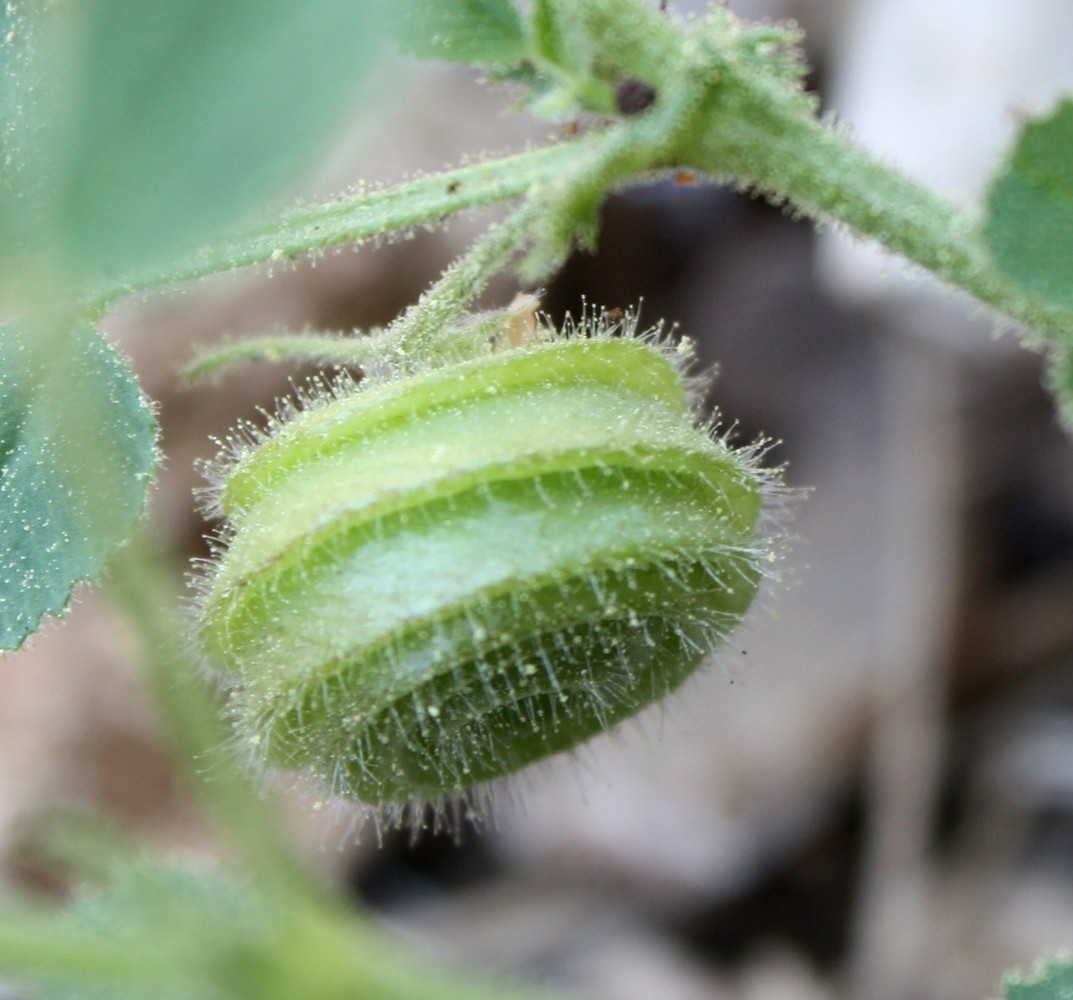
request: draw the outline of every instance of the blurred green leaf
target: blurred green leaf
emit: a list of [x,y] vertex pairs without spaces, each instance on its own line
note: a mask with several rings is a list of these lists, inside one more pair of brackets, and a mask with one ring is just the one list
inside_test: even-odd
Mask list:
[[1024,288],[1064,307],[1073,307],[1073,101],[1066,99],[1046,118],[1030,122],[1024,127],[1005,167],[993,184],[989,194],[985,234],[996,264]]
[[224,965],[232,949],[240,956],[257,951],[253,944],[263,932],[261,925],[270,923],[271,914],[258,912],[260,901],[210,872],[172,867],[123,864],[116,860],[110,884],[105,889],[86,892],[56,922],[56,932],[73,936],[78,933],[94,934],[111,946],[119,944],[143,959],[150,956],[157,971],[157,981],[149,985],[137,974],[141,969],[119,969],[112,979],[79,973],[69,968],[55,970],[55,979],[44,976],[38,990],[46,1000],[149,1000],[205,1000],[228,997],[229,992],[213,981],[214,965]]
[[83,323],[62,338],[41,338],[11,324],[0,328],[0,650],[16,649],[45,616],[63,613],[77,581],[99,578],[110,550],[127,536],[143,509],[148,482],[155,462],[155,420],[130,371],[92,327]]
[[17,976],[35,987],[33,996],[39,1000],[365,1000],[551,1000],[547,994],[486,982],[425,962],[373,929],[365,920],[325,897],[284,893],[276,886],[233,882],[207,868],[193,870],[118,860],[108,887],[79,896],[72,906],[50,919],[39,911],[0,911],[0,974]]
[[399,40],[404,50],[418,57],[471,63],[479,65],[502,65],[519,61],[526,53],[526,37],[521,18],[511,0],[409,0]]
[[558,0],[535,0],[532,19],[533,33],[536,50],[543,59],[554,65],[575,71],[583,67],[579,67],[577,55],[572,50],[570,43],[572,34],[577,35],[578,31],[571,32],[570,27],[572,22],[569,17],[564,15]]
[[49,176],[56,241],[78,274],[88,269],[115,271],[187,250],[234,224],[316,157],[345,112],[358,106],[359,84],[370,73],[391,5],[383,0],[144,0],[86,0],[76,5],[62,4],[41,15],[39,3],[15,0],[22,28],[42,39],[30,55],[35,65],[9,59],[6,71],[52,79],[43,119],[33,123],[31,148],[15,150],[20,158]]
[[531,94],[527,106],[530,113],[555,120],[562,120],[586,111],[607,115],[615,112],[614,93],[607,80],[601,78],[596,69],[599,41],[589,34],[586,23],[566,0],[534,0],[530,22],[532,60],[536,72],[530,81],[526,81],[524,76],[527,66],[521,66],[523,74],[515,76],[519,81],[529,83]]
[[28,15],[25,0],[3,4],[0,16],[0,150],[0,245],[0,258],[40,249],[47,238],[44,226],[47,179],[31,150],[39,144],[37,133],[49,116],[44,107],[51,88],[44,65],[52,60],[44,57],[41,30],[45,25],[44,17]]
[[1067,958],[1052,960],[1042,964],[1035,974],[1027,979],[1017,975],[1008,977],[1006,985],[1006,1000],[1073,1000],[1073,963]]

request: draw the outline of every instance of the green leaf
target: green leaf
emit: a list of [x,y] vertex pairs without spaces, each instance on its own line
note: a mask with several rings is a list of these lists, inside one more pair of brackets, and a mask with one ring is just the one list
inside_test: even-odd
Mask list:
[[55,232],[51,234],[78,275],[89,268],[114,272],[193,247],[235,223],[317,157],[331,131],[357,102],[358,85],[370,72],[390,5],[382,0],[156,0],[87,0],[77,5],[54,5],[50,16],[37,13],[38,5],[22,0],[27,27],[42,32],[33,67],[13,63],[11,71],[55,80],[29,147],[17,153],[49,175]]
[[475,979],[416,958],[325,894],[313,897],[281,891],[280,884],[237,882],[203,866],[186,870],[174,865],[116,860],[111,881],[104,889],[78,895],[67,909],[53,913],[21,902],[0,906],[0,968],[39,1000],[336,1000],[429,1000],[551,1000],[548,994]]
[[42,338],[10,324],[0,328],[0,650],[16,649],[45,616],[62,614],[76,582],[99,578],[110,550],[126,537],[143,510],[147,485],[155,462],[155,420],[130,371],[93,328],[83,323],[61,338]]
[[1073,965],[1069,958],[1052,960],[1043,963],[1033,976],[1027,979],[1017,975],[1008,977],[1006,984],[1006,1000],[1073,1000]]
[[[50,116],[44,105],[51,88],[44,69],[43,41],[40,30],[43,26],[43,18],[26,16],[23,3],[4,3],[0,32],[0,150],[0,229],[3,233],[0,255],[9,256],[41,249],[46,236],[42,228],[47,182],[44,172],[29,154],[29,148],[36,144],[38,132]],[[11,275],[5,273],[3,277],[13,284]]]
[[615,111],[614,95],[611,86],[595,72],[598,41],[588,33],[586,24],[576,8],[562,0],[534,0],[530,25],[532,58],[536,71],[530,85],[532,93],[527,108],[535,115],[560,120],[587,111],[608,115]]
[[535,49],[543,59],[552,64],[564,68],[575,69],[567,41],[567,31],[558,3],[553,0],[535,0],[532,18],[532,27]]
[[1005,167],[993,184],[989,194],[985,235],[997,265],[1026,290],[1066,307],[1073,307],[1073,100],[1065,99],[1048,117],[1026,124]]
[[525,33],[521,19],[511,0],[409,0],[399,41],[406,52],[419,57],[470,63],[489,66],[516,63],[524,57],[527,46]]

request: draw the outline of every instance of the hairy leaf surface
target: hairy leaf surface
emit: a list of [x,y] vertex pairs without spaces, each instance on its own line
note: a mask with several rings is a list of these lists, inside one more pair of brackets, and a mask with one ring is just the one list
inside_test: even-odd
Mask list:
[[110,550],[126,537],[143,509],[147,485],[155,461],[154,418],[130,371],[92,327],[83,324],[48,346],[17,326],[0,327],[0,650],[16,649],[38,626],[43,616],[62,614],[77,581],[99,578]]

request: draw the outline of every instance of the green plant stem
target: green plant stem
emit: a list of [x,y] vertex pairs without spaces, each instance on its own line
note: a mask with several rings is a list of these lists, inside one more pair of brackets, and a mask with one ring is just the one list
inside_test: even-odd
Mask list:
[[966,292],[1018,324],[1050,336],[1073,332],[1073,313],[1028,294],[1014,285],[991,262],[975,218],[877,159],[830,128],[783,105],[767,81],[741,77],[732,115],[721,106],[718,91],[701,114],[710,124],[683,143],[681,155],[689,164],[713,174],[729,175],[760,190],[776,200],[787,199],[797,209],[817,219],[842,225],[923,267],[943,281]]
[[99,313],[124,296],[245,266],[286,261],[303,254],[362,241],[413,226],[441,222],[460,212],[518,198],[531,188],[567,171],[600,137],[595,136],[450,170],[379,190],[360,190],[353,195],[297,208],[278,217],[266,220],[189,256],[160,267],[134,273],[115,284],[97,289],[91,296],[92,308]]
[[82,983],[106,982],[112,984],[142,985],[152,996],[153,988],[162,989],[166,984],[169,969],[163,968],[155,951],[132,947],[129,941],[110,940],[98,933],[83,930],[58,922],[54,913],[27,905],[13,906],[9,905],[0,912],[0,972],[5,978],[54,976],[76,970]]
[[[616,121],[580,140],[467,167],[320,205],[303,207],[159,270],[145,271],[98,293],[93,302],[98,311],[125,294],[245,265],[277,261],[417,225],[435,223],[464,210],[525,196],[540,208],[528,216],[538,249],[525,261],[528,275],[545,275],[561,264],[573,235],[589,226],[596,207],[609,190],[645,180],[656,171],[671,167],[692,168],[768,196],[818,220],[840,225],[903,256],[1023,326],[1050,336],[1073,333],[1073,311],[1047,303],[1016,287],[991,262],[974,218],[864,151],[830,125],[817,121],[814,101],[787,79],[785,54],[778,53],[778,33],[748,29],[721,7],[702,21],[684,26],[638,0],[575,0],[570,13],[598,45],[598,73],[603,84],[635,76],[652,86],[659,97],[653,110]],[[520,244],[514,227],[500,226],[462,260],[394,327],[410,350],[425,344],[434,326],[475,296],[460,291],[467,281],[483,288],[493,268],[510,259]]]
[[364,367],[382,358],[386,361],[390,348],[382,336],[372,332],[366,335],[354,334],[316,334],[312,333],[274,334],[246,338],[227,342],[198,354],[193,362],[183,370],[183,379],[189,383],[199,382],[212,377],[222,370],[254,362],[276,362],[291,360],[326,366],[330,365]]
[[794,208],[816,219],[841,225],[932,272],[936,277],[972,295],[1014,322],[1047,335],[1069,335],[1073,328],[1073,313],[1040,300],[1016,287],[991,263],[974,218],[863,150],[834,128],[817,120],[810,100],[745,54],[741,24],[724,11],[715,11],[701,30],[687,32],[651,8],[632,0],[577,0],[577,11],[590,33],[605,40],[600,54],[621,73],[634,72],[659,90],[675,87],[674,68],[703,52],[709,62],[707,93],[673,153],[674,162],[759,191],[776,201],[789,201]]
[[200,380],[240,364],[260,360],[291,360],[352,366],[363,369],[381,364],[414,369],[439,360],[454,360],[474,356],[490,349],[494,338],[510,315],[510,308],[473,316],[470,322],[459,322],[464,311],[487,285],[488,281],[533,240],[538,217],[543,214],[541,204],[532,200],[502,222],[492,225],[464,255],[457,259],[422,297],[388,328],[363,335],[286,334],[247,338],[201,353],[183,372],[188,381]]
[[[398,1000],[557,1000],[552,994],[444,968],[417,955],[357,915],[328,900],[315,905],[292,896],[269,895],[259,901],[261,909],[257,922],[236,924],[233,916],[210,907],[197,911],[165,896],[159,904],[174,920],[170,935],[162,935],[163,924],[136,925],[103,923],[91,928],[80,925],[76,914],[24,905],[0,910],[0,974],[72,995],[133,997],[210,995],[238,1000],[292,1000],[309,996],[324,1000],[352,1000],[359,997]],[[166,881],[154,887],[166,895]]]
[[404,353],[416,360],[457,357],[482,348],[480,329],[460,328],[455,322],[461,313],[486,287],[492,276],[507,265],[533,238],[534,230],[544,206],[538,199],[531,199],[501,222],[492,225],[464,255],[456,260],[433,286],[388,329],[387,333],[398,338]]
[[573,241],[580,236],[582,244],[594,248],[598,209],[603,199],[618,188],[645,180],[662,165],[673,162],[674,152],[684,133],[693,126],[697,104],[704,94],[703,88],[694,84],[693,76],[698,68],[691,60],[679,60],[674,71],[675,86],[670,87],[649,113],[627,119],[602,133],[602,142],[593,146],[586,158],[577,162],[572,171],[530,193],[530,200],[544,202],[533,218],[535,245],[523,264],[523,274],[531,280],[540,280],[556,270],[568,256]]
[[188,770],[188,784],[252,874],[306,895],[314,891],[314,881],[299,869],[280,832],[278,822],[239,767],[210,694],[180,640],[180,627],[168,610],[177,604],[177,594],[158,566],[167,559],[142,540],[123,549],[113,563],[113,585],[142,640],[149,689],[176,760]]
[[393,940],[352,912],[322,907],[315,909],[291,908],[277,926],[279,937],[267,960],[251,971],[247,962],[242,970],[241,982],[234,985],[233,996],[253,1000],[293,1000],[300,997],[315,997],[319,1000],[356,1000],[363,997],[379,1000],[565,1000],[539,989],[501,982],[460,970],[445,968]]

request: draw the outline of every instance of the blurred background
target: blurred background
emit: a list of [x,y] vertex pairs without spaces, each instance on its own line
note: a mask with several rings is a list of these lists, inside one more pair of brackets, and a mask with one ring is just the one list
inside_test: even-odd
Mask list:
[[[772,587],[747,626],[679,697],[575,756],[528,772],[502,791],[486,826],[450,834],[379,833],[342,806],[325,819],[289,776],[278,781],[280,807],[309,860],[424,951],[594,1000],[978,1000],[999,994],[1001,971],[1073,942],[1073,446],[1057,424],[1039,359],[967,302],[865,248],[726,189],[664,181],[613,198],[605,207],[599,253],[577,255],[542,293],[553,318],[593,305],[642,308],[642,321],[674,323],[720,371],[709,398],[744,442],[762,433],[781,442],[770,457],[805,494],[792,504],[793,543],[784,582]],[[742,16],[795,19],[806,29],[812,88],[863,143],[953,198],[973,205],[1019,122],[1073,84],[1073,9],[1066,0],[731,0]],[[33,858],[43,818],[61,809],[101,814],[155,851],[193,855],[214,850],[159,743],[129,636],[105,589],[85,590],[65,624],[49,626],[0,671],[0,865],[9,884],[62,895],[71,889]],[[294,372],[251,366],[221,386],[181,390],[176,373],[197,348],[222,336],[273,330],[365,328],[390,321],[489,220],[485,214],[379,246],[200,283],[114,312],[105,324],[159,404],[166,461],[152,498],[151,525],[181,565],[204,552],[193,461],[215,453],[210,439],[287,391]],[[405,63],[378,125],[343,138],[306,193],[327,196],[363,178],[389,181],[458,161],[465,153],[511,151],[561,134],[512,111],[513,94],[479,88],[467,72]],[[505,304],[518,289],[506,278],[489,290],[487,304]],[[702,10],[703,3],[671,0],[676,11]]]

